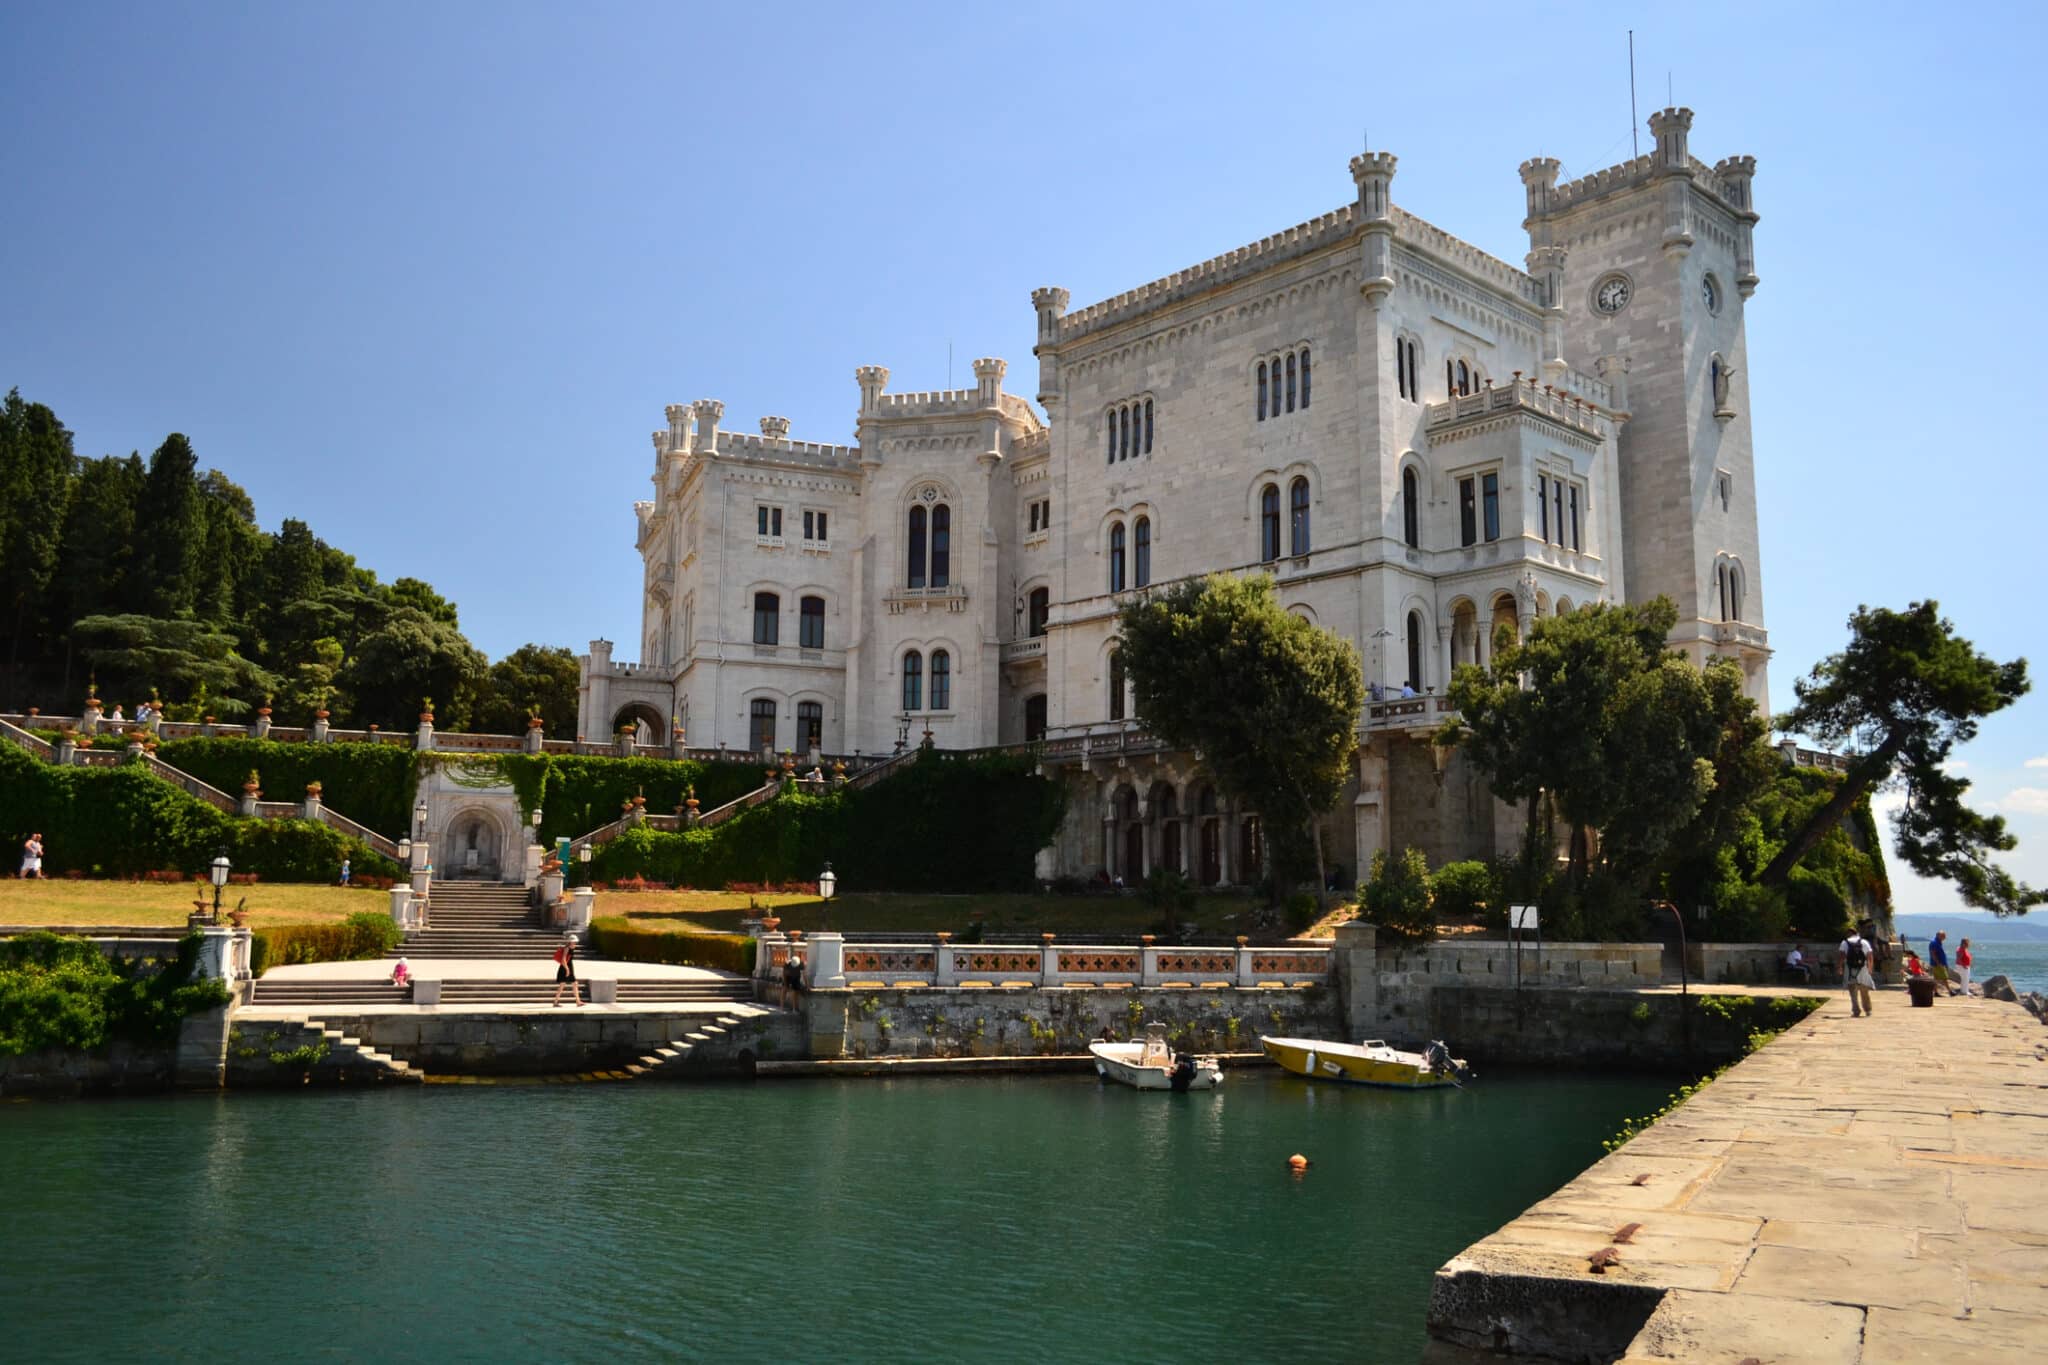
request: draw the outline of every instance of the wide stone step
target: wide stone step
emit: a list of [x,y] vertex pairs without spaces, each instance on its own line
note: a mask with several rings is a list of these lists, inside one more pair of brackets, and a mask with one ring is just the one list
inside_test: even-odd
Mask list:
[[[250,1004],[258,1006],[411,1005],[412,989],[378,981],[261,981],[256,981]],[[618,986],[618,1001],[633,1004],[668,1003],[678,1004],[745,1003],[751,1001],[752,985],[744,980],[696,980],[690,981],[624,980]],[[442,982],[442,1006],[545,1004],[553,1001],[557,984],[551,980],[451,980]],[[346,1041],[338,1030],[324,1030],[329,1042]],[[720,1015],[719,1024],[729,1028],[738,1021],[733,1016]],[[710,1026],[715,1033],[725,1029]]]

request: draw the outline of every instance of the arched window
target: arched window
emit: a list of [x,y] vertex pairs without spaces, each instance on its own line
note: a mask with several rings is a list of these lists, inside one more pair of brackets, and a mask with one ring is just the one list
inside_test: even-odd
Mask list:
[[776,703],[771,697],[752,700],[750,707],[752,744],[756,751],[775,748],[777,708]]
[[1128,459],[1131,451],[1130,408],[1126,406],[1119,409],[1119,459]]
[[1269,484],[1262,489],[1260,496],[1260,558],[1263,563],[1277,560],[1280,554],[1280,528],[1279,491],[1277,485]]
[[1153,400],[1147,399],[1143,406],[1144,424],[1143,452],[1148,455],[1152,452],[1154,431],[1153,408]]
[[797,746],[805,752],[822,750],[822,732],[823,708],[821,703],[814,701],[798,702],[796,710],[797,718]]
[[910,651],[903,656],[902,677],[902,708],[906,713],[922,710],[923,693],[922,688],[923,658],[917,651]]
[[1290,553],[1297,556],[1309,554],[1310,548],[1310,488],[1306,477],[1298,477],[1291,483],[1289,494],[1290,522]]
[[1106,449],[1106,463],[1114,463],[1116,457],[1117,437],[1117,425],[1116,410],[1110,409],[1106,415],[1107,444]]
[[1471,390],[1471,370],[1465,361],[1461,360],[1457,363],[1458,393],[1462,396],[1470,395]]
[[779,640],[779,596],[771,592],[757,592],[754,596],[754,644],[775,646]]
[[908,521],[907,586],[911,588],[923,588],[926,581],[926,540],[927,512],[922,506],[914,506],[909,510]]
[[1123,522],[1112,523],[1110,534],[1109,575],[1109,592],[1120,592],[1125,588],[1126,550],[1126,532]]
[[1046,694],[1041,693],[1026,698],[1024,705],[1024,738],[1028,743],[1044,739],[1048,726],[1048,700]]
[[1408,614],[1407,627],[1407,671],[1406,686],[1418,694],[1423,690],[1422,676],[1423,620],[1420,612],[1412,611]]
[[1406,468],[1402,474],[1403,528],[1404,541],[1410,548],[1419,548],[1419,492],[1417,476],[1413,468]]
[[1151,524],[1148,517],[1139,517],[1134,523],[1134,545],[1133,570],[1134,586],[1142,588],[1149,584],[1151,577]]
[[1295,411],[1296,401],[1296,360],[1294,355],[1290,354],[1285,359],[1286,389],[1286,410],[1290,412]]
[[1109,719],[1120,720],[1125,719],[1126,709],[1125,700],[1126,682],[1124,665],[1119,652],[1113,652],[1109,659]]
[[1047,632],[1049,613],[1049,588],[1039,587],[1030,592],[1028,600],[1028,636],[1033,637],[1043,637]]
[[1304,348],[1300,353],[1300,377],[1301,407],[1306,410],[1310,405],[1310,352],[1308,348]]
[[934,589],[949,586],[950,508],[942,503],[932,509],[931,518],[930,567],[930,584]]
[[950,656],[947,650],[939,649],[932,652],[930,664],[930,700],[932,711],[950,711]]
[[800,631],[799,644],[802,649],[823,649],[824,643],[825,602],[820,596],[805,596],[800,599]]
[[1264,421],[1267,415],[1267,365],[1262,360],[1256,368],[1257,420]]
[[1456,396],[1457,392],[1455,363],[1447,356],[1445,363],[1446,367],[1447,396]]

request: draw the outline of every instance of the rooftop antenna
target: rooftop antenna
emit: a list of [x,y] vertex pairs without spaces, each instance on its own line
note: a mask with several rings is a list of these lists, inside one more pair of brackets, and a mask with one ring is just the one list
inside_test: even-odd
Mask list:
[[1633,50],[1633,32],[1631,28],[1628,32],[1629,65],[1631,104],[1631,129],[1632,159],[1640,157],[1639,144],[1634,55]]
[[1667,72],[1667,107],[1675,107],[1675,99],[1673,95],[1672,72],[1668,67]]
[[953,386],[954,346],[950,338],[948,344],[948,369],[947,387],[950,391]]

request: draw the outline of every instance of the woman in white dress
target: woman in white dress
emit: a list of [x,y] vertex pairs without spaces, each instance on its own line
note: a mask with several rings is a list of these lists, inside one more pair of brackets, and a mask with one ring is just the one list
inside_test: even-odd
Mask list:
[[25,843],[19,874],[20,878],[42,878],[42,861],[44,849],[40,833],[33,833]]

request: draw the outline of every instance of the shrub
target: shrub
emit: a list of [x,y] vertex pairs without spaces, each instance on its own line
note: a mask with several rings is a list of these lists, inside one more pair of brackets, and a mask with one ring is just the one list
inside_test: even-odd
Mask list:
[[413,800],[415,755],[411,749],[382,744],[285,742],[247,738],[195,738],[167,741],[158,748],[159,759],[235,797],[251,770],[258,772],[264,789],[275,799],[297,801],[310,783],[320,783],[323,803],[371,829],[394,837],[409,830]]
[[270,926],[252,933],[252,971],[259,977],[272,966],[335,961],[375,959],[395,948],[403,938],[403,931],[386,915],[373,912],[355,912],[339,923]]
[[180,941],[176,958],[151,974],[135,962],[110,960],[89,940],[36,932],[0,943],[0,1054],[17,1054],[51,1048],[92,1052],[115,1040],[162,1044],[176,1038],[179,1022],[185,1015],[225,1003],[229,996],[221,982],[194,980],[200,939],[195,932]]
[[1499,896],[1493,869],[1487,863],[1475,860],[1446,863],[1430,879],[1435,915],[1440,920],[1474,920],[1485,916]]
[[590,947],[595,954],[619,960],[690,965],[750,976],[754,968],[758,941],[746,935],[648,929],[633,925],[622,917],[599,916],[590,925]]
[[1435,920],[1432,912],[1427,862],[1420,850],[1409,847],[1392,859],[1383,851],[1374,855],[1368,880],[1358,888],[1360,917],[1376,926],[1380,932],[1397,942],[1425,940],[1434,934]]
[[524,815],[539,807],[543,812],[542,842],[551,843],[558,837],[576,837],[619,819],[622,801],[644,795],[648,811],[664,814],[677,810],[693,787],[702,811],[710,811],[760,787],[764,779],[761,767],[751,760],[704,763],[666,759],[517,753],[483,759],[459,758],[466,768],[495,765],[513,787]]

